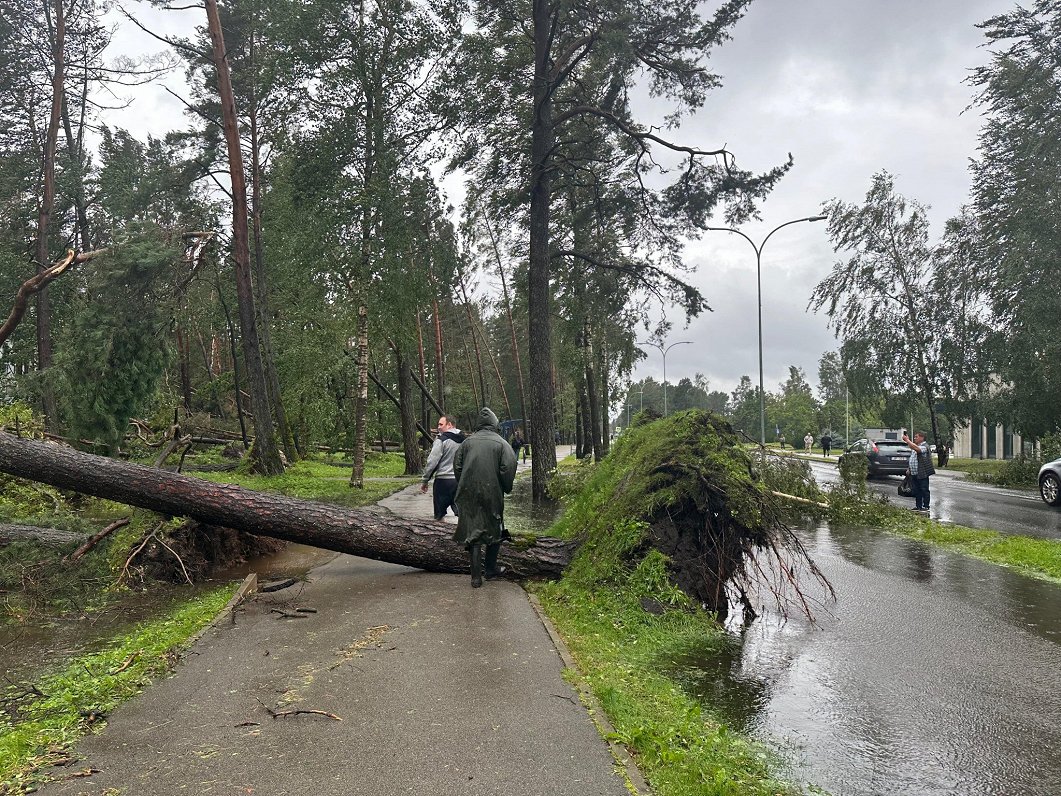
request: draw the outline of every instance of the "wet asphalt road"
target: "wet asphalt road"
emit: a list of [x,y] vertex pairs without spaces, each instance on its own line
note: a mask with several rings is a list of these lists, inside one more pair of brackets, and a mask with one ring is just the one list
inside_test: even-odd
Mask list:
[[[1057,539],[1061,539],[1061,509],[1047,506],[1035,492],[1000,488],[965,480],[960,474],[941,473],[931,478],[931,518],[974,528],[996,530],[1002,533]],[[896,476],[870,479],[868,483],[871,490],[887,495],[894,504],[913,506],[913,498],[899,498],[896,490],[902,478]],[[811,466],[815,478],[821,484],[836,482],[838,477],[837,465],[812,461]]]

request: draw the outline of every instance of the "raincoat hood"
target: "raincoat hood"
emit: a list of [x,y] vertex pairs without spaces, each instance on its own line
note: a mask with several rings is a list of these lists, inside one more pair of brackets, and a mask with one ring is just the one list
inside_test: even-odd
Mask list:
[[500,433],[500,427],[498,418],[492,410],[484,406],[478,415],[475,426],[476,431],[485,429]]

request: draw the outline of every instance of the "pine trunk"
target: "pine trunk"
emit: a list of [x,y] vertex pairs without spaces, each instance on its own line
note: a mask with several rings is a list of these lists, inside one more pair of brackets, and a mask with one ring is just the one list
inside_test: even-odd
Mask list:
[[[452,541],[453,526],[431,520],[400,519],[378,511],[350,509],[250,490],[232,485],[213,483],[165,471],[83,453],[51,443],[22,439],[0,432],[0,472],[174,516],[185,516],[207,524],[437,572],[468,572],[467,555],[462,546]],[[557,578],[571,559],[575,544],[548,537],[520,538],[519,550],[515,545],[504,545],[501,560],[516,578]]]
[[216,0],[205,0],[207,15],[227,149],[233,208],[233,251],[241,338],[255,433],[254,455],[256,471],[262,474],[281,474],[283,469],[275,442],[266,381],[262,361],[251,274],[247,193],[235,102],[225,50],[225,45]]
[[554,402],[552,372],[550,259],[550,228],[551,157],[554,141],[551,107],[550,55],[553,30],[549,0],[533,0],[534,73],[532,90],[533,108],[531,139],[530,220],[528,285],[529,345],[531,391],[528,436],[533,453],[532,466],[532,496],[535,501],[548,500],[546,488],[548,475],[557,466],[554,438]]

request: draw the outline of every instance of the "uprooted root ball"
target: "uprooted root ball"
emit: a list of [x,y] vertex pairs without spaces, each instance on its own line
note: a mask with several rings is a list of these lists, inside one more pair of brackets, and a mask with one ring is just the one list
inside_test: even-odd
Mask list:
[[780,506],[759,479],[754,458],[724,419],[694,409],[628,429],[574,497],[558,528],[560,534],[583,542],[569,572],[570,577],[614,582],[631,577],[653,549],[664,556],[669,581],[689,598],[724,617],[735,595],[749,612],[752,608],[749,592],[753,582],[766,587],[782,607],[790,600],[810,612],[799,579],[808,575],[828,590],[828,585],[792,531],[782,522]]

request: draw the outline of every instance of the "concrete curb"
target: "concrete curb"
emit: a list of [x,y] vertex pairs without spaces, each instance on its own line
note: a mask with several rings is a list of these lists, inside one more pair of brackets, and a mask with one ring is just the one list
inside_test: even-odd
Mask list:
[[[573,684],[578,692],[582,703],[601,736],[606,741],[618,767],[623,770],[627,787],[634,796],[651,796],[651,791],[648,784],[632,759],[626,747],[610,738],[615,735],[615,729],[610,723],[602,707],[591,690],[581,680]],[[581,674],[581,670],[568,648],[534,594],[526,592],[529,601],[549,635],[565,667]]]

